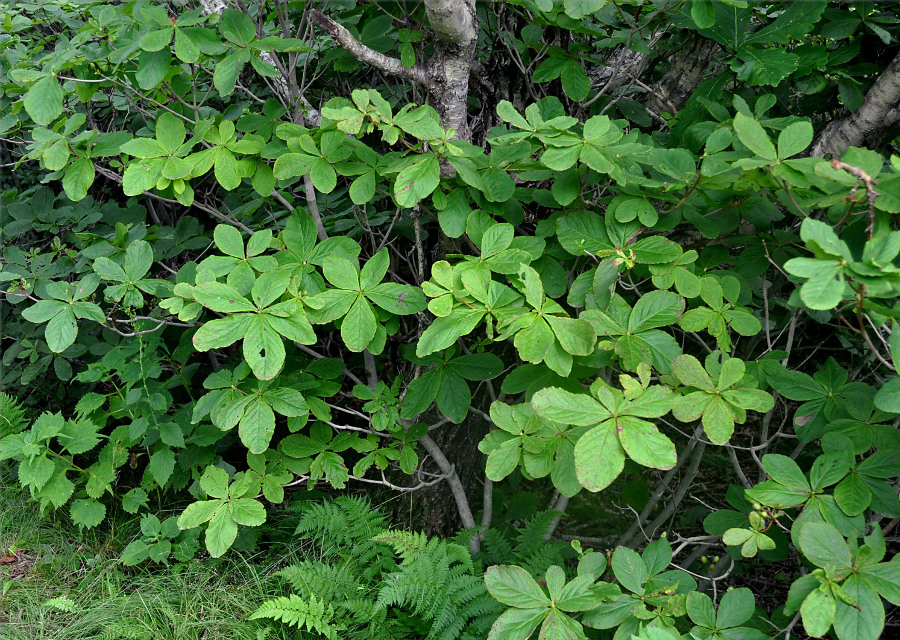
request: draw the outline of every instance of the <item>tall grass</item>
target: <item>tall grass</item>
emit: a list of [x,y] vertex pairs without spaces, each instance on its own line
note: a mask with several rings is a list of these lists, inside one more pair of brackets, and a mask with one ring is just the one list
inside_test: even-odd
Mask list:
[[13,545],[36,558],[27,573],[13,580],[0,569],[3,588],[0,597],[0,639],[5,640],[121,640],[128,637],[143,640],[248,640],[288,638],[283,629],[266,632],[261,624],[244,620],[261,602],[275,595],[273,582],[265,578],[283,558],[264,562],[260,556],[250,558],[232,554],[225,560],[198,559],[172,568],[151,566],[129,569],[119,564],[119,554],[137,532],[136,520],[113,520],[108,527],[83,534],[73,527],[64,513],[41,516],[36,504],[18,486],[7,470],[0,473],[0,552],[6,553]]

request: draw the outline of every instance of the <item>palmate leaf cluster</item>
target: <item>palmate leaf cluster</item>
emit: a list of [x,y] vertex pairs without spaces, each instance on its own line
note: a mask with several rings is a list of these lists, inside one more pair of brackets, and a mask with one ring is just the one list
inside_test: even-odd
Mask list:
[[[98,527],[119,508],[141,520],[141,535],[124,552],[123,563],[149,566],[193,556],[198,540],[215,559],[271,530],[273,511],[302,489],[399,491],[456,510],[466,530],[453,541],[389,529],[368,502],[344,497],[303,506],[295,538],[316,551],[278,574],[293,592],[263,606],[257,616],[330,637],[582,638],[598,629],[618,640],[686,635],[731,639],[790,633],[795,611],[809,636],[875,640],[885,627],[885,601],[898,606],[896,565],[877,528],[899,517],[900,401],[900,162],[893,129],[870,131],[829,160],[818,157],[829,132],[893,84],[889,57],[899,36],[897,8],[885,2],[515,0],[471,4],[478,36],[460,50],[470,84],[456,121],[444,85],[447,41],[432,11],[440,3],[233,3],[214,11],[154,0],[0,4],[0,154],[4,170],[0,206],[3,348],[0,459],[45,511],[60,510],[82,529]],[[770,562],[783,562],[784,592],[756,602],[741,586]],[[500,494],[510,489],[540,495],[547,505],[502,526]],[[608,557],[551,539],[560,532],[613,548]],[[702,554],[735,563],[711,597],[698,591],[725,569]],[[649,542],[665,527],[691,551],[676,559],[668,542]],[[174,519],[150,511],[156,505],[178,505]],[[688,557],[690,574],[670,567]],[[687,513],[685,495],[703,505]]]

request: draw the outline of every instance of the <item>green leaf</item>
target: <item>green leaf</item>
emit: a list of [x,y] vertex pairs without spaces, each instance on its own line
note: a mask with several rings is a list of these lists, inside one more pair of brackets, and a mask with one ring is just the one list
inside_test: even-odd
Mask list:
[[230,225],[220,224],[215,227],[213,236],[216,245],[218,249],[227,255],[240,259],[245,259],[243,239],[239,230]]
[[58,439],[64,450],[73,455],[77,455],[85,453],[94,448],[100,441],[100,436],[97,436],[100,426],[87,419],[81,419],[77,421],[71,420],[66,421],[65,426],[59,434]]
[[139,487],[135,487],[126,493],[122,499],[122,505],[124,510],[129,513],[135,514],[146,505],[149,500],[148,494],[145,490]]
[[733,125],[740,141],[751,151],[757,155],[773,163],[777,160],[777,156],[775,148],[768,135],[758,121],[741,113],[737,113],[734,118]]
[[540,608],[549,606],[550,600],[537,583],[527,571],[521,567],[513,565],[495,565],[488,568],[484,576],[485,586],[490,594],[498,601],[509,606],[521,608]]
[[674,359],[672,364],[674,373],[683,384],[714,393],[715,389],[712,380],[699,361],[693,356],[685,354]]
[[190,64],[194,63],[199,60],[200,50],[198,46],[184,30],[176,28],[175,31],[174,48],[175,54],[181,61]]
[[222,11],[219,22],[219,30],[225,38],[234,43],[241,46],[245,46],[254,40],[256,35],[256,29],[250,16],[243,12],[229,7]]
[[62,181],[62,185],[67,197],[71,200],[76,202],[81,200],[87,195],[87,191],[94,181],[95,175],[95,171],[92,161],[86,157],[82,157],[76,159],[66,167],[65,174]]
[[777,482],[785,486],[807,492],[811,491],[810,486],[805,476],[797,463],[790,457],[778,454],[766,454],[762,460],[762,465],[770,477]]
[[715,608],[710,597],[705,594],[696,591],[692,591],[687,595],[686,604],[687,612],[690,618],[696,625],[710,629],[716,628],[716,613]]
[[490,452],[487,459],[485,472],[487,477],[494,481],[499,481],[504,479],[518,467],[521,457],[521,441],[517,438],[513,438],[504,442],[499,446]]
[[141,240],[136,240],[130,244],[126,250],[123,267],[125,273],[130,281],[135,282],[139,280],[145,276],[151,267],[153,262],[153,250],[148,242]]
[[162,50],[154,52],[144,50],[139,57],[138,65],[135,77],[141,89],[147,90],[152,89],[159,85],[165,78],[169,71],[171,60],[171,56],[169,50]]
[[885,621],[885,614],[883,604],[878,594],[866,580],[858,575],[850,575],[842,585],[844,593],[856,602],[855,606],[840,601],[836,601],[836,611],[833,625],[839,640],[878,640],[885,637],[882,633]]
[[106,514],[106,506],[97,500],[93,499],[80,499],[73,501],[70,510],[70,514],[73,522],[81,528],[92,528],[100,524],[103,520]]
[[208,465],[200,479],[200,487],[207,495],[213,498],[224,499],[228,499],[228,489],[229,479],[228,472],[223,469]]
[[809,594],[802,604],[800,610],[805,631],[812,637],[821,637],[826,634],[833,622],[836,609],[835,600],[823,586]]
[[256,398],[248,404],[239,425],[239,434],[242,442],[252,454],[261,454],[267,449],[275,430],[275,417],[271,407],[261,398]]
[[585,394],[574,394],[561,388],[549,387],[537,392],[533,397],[531,403],[535,412],[543,418],[564,424],[569,424],[579,426],[588,426],[596,424],[610,415],[608,411],[594,399]]
[[715,7],[712,0],[693,0],[691,3],[691,17],[698,28],[703,29],[709,28],[715,25],[716,19]]
[[851,567],[852,563],[849,550],[844,538],[838,530],[830,524],[823,522],[813,522],[800,525],[797,535],[797,543],[802,553],[815,565],[824,568],[843,569]]
[[635,305],[629,318],[627,328],[629,332],[641,331],[670,325],[676,322],[683,312],[684,308],[684,299],[670,291],[653,290],[641,297]]
[[644,585],[649,577],[649,572],[646,564],[638,553],[628,547],[617,547],[612,556],[611,566],[614,574],[619,583],[633,593],[642,594]]
[[173,451],[166,448],[158,451],[151,455],[146,471],[154,480],[158,486],[163,487],[174,471],[175,463],[175,455]]
[[809,146],[813,139],[814,132],[811,123],[807,122],[798,122],[788,126],[779,134],[778,141],[778,155],[779,159],[783,159],[788,158],[801,152]]
[[217,511],[223,507],[223,501],[218,499],[195,502],[187,506],[177,520],[178,527],[183,530],[195,528],[208,521],[215,515]]
[[859,474],[860,473],[852,472],[834,488],[833,495],[838,505],[844,513],[850,516],[855,516],[861,514],[868,508],[872,501],[872,491]]
[[309,155],[298,153],[285,153],[280,155],[276,160],[273,169],[274,177],[278,179],[288,179],[303,175],[309,172],[314,157]]
[[48,75],[31,86],[24,96],[24,108],[35,123],[42,125],[48,125],[62,113],[63,107],[64,92],[56,76]]
[[336,174],[331,164],[325,159],[319,158],[312,161],[309,171],[312,182],[315,189],[323,193],[331,193],[334,189],[336,185]]
[[254,312],[258,309],[245,298],[235,289],[226,284],[213,281],[197,284],[193,290],[194,298],[204,306],[214,311],[221,313]]
[[264,506],[256,500],[251,498],[240,498],[230,501],[228,504],[231,514],[232,519],[238,524],[246,526],[260,526],[266,521],[266,512]]
[[379,284],[373,288],[366,291],[365,296],[379,307],[385,310],[398,315],[408,315],[424,310],[427,305],[423,292],[420,288],[409,285],[405,285],[387,282]]
[[387,248],[383,248],[365,263],[360,272],[359,279],[359,283],[362,290],[366,291],[374,287],[382,281],[390,265],[390,259]]
[[281,337],[271,326],[264,315],[251,316],[243,343],[243,354],[255,377],[261,380],[268,380],[274,378],[282,368],[285,358],[285,348]]
[[54,300],[39,300],[33,305],[22,312],[22,317],[29,322],[36,324],[40,324],[48,321],[65,310],[68,306],[65,302]]
[[238,530],[237,523],[232,519],[230,510],[224,507],[217,510],[212,517],[207,528],[205,538],[205,544],[211,556],[216,558],[220,557],[230,548],[237,536]]
[[719,605],[716,626],[721,629],[736,627],[748,621],[752,616],[755,610],[755,599],[752,591],[744,586],[727,592],[723,595]]
[[611,421],[607,422],[589,431],[577,441],[574,452],[576,473],[579,482],[589,491],[596,492],[605,488],[615,480],[624,468],[625,452],[617,436],[615,424]]
[[171,41],[173,33],[173,28],[168,27],[148,32],[140,38],[140,47],[145,51],[158,51],[169,45]]
[[437,158],[432,154],[424,154],[419,156],[410,164],[398,174],[394,184],[393,193],[398,206],[405,208],[410,208],[434,191],[440,181],[440,169]]
[[472,332],[485,315],[485,310],[465,308],[463,309],[456,309],[448,316],[436,318],[424,331],[416,346],[416,353],[417,357],[423,357],[444,349],[455,343],[457,339]]
[[551,328],[559,343],[566,352],[573,355],[587,356],[592,354],[597,343],[597,335],[588,320],[568,318],[548,315],[543,317]]
[[77,336],[78,331],[76,318],[72,307],[67,307],[48,321],[45,330],[45,337],[48,347],[55,353],[60,353],[64,351],[73,344]]
[[207,322],[197,330],[192,339],[194,347],[200,352],[226,347],[243,338],[249,331],[255,317],[250,314],[236,314]]
[[580,61],[574,58],[569,58],[560,70],[560,77],[563,89],[572,101],[580,102],[587,97],[590,87],[590,81]]
[[358,296],[341,323],[341,337],[346,347],[353,352],[361,352],[367,347],[375,335],[378,324],[373,310],[370,303],[361,296]]
[[234,91],[235,85],[238,77],[244,66],[250,59],[250,52],[246,49],[240,49],[227,56],[216,65],[213,77],[213,81],[217,91],[224,97],[230,96]]
[[877,392],[874,398],[874,404],[879,410],[894,413],[900,413],[900,377],[894,377],[882,386]]
[[566,15],[576,20],[580,19],[597,11],[606,5],[607,0],[565,0],[563,5]]
[[494,622],[487,640],[527,640],[532,637],[534,630],[544,619],[548,611],[546,607],[539,608],[519,609],[508,609]]
[[674,443],[666,436],[659,431],[656,426],[646,421],[628,417],[618,418],[620,429],[619,436],[622,446],[630,458],[642,466],[664,470],[673,468],[678,459]]

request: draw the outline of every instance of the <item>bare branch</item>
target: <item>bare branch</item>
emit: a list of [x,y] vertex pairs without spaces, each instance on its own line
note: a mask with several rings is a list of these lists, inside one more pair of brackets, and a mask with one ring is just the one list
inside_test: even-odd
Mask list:
[[422,67],[418,65],[411,68],[404,67],[399,59],[384,55],[360,43],[348,30],[317,10],[311,10],[310,15],[311,21],[328,33],[334,41],[360,61],[368,64],[384,72],[411,80],[422,84],[426,86],[430,86],[428,75]]

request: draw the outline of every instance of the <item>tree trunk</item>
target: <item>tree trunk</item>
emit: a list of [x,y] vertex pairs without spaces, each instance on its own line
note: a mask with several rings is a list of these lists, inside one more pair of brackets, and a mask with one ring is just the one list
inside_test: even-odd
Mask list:
[[823,157],[828,154],[838,157],[850,147],[862,145],[867,137],[887,126],[887,118],[892,109],[900,102],[900,54],[898,54],[875,82],[866,94],[859,109],[848,117],[829,123],[820,133],[809,154],[814,157]]
[[718,48],[718,43],[697,34],[691,34],[678,54],[670,69],[656,82],[652,85],[647,104],[653,111],[674,114],[681,109],[700,82],[705,71],[708,67],[713,55]]
[[474,0],[425,0],[425,11],[436,38],[436,50],[427,65],[432,81],[429,92],[433,105],[441,116],[442,125],[447,129],[454,129],[454,137],[464,140],[471,140],[467,108],[468,86],[477,38],[477,22],[475,14]]
[[425,10],[436,39],[434,55],[424,64],[418,64],[410,68],[403,66],[400,60],[377,52],[357,41],[348,30],[320,12],[313,9],[310,15],[313,22],[323,29],[342,47],[359,60],[375,67],[382,71],[418,82],[425,88],[432,104],[441,116],[441,124],[447,129],[453,129],[455,138],[469,141],[471,134],[468,124],[467,104],[469,76],[471,72],[477,35],[477,23],[473,0],[425,0]]
[[640,77],[648,67],[650,60],[649,55],[634,51],[623,46],[615,50],[608,60],[606,66],[596,66],[587,71],[593,87],[598,87],[601,94],[611,93],[620,87]]

